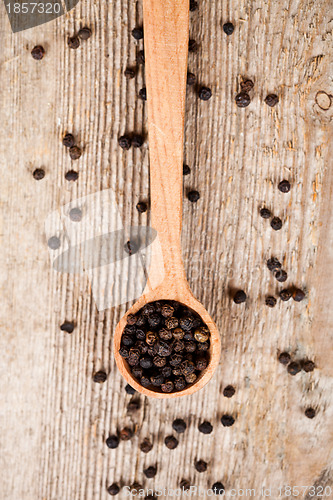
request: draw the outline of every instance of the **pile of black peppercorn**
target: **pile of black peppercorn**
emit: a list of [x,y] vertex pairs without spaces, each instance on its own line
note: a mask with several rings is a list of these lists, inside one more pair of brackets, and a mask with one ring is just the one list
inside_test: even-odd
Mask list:
[[179,302],[163,300],[146,304],[136,315],[128,314],[127,319],[127,324],[124,329],[121,341],[120,354],[127,362],[130,367],[132,374],[143,387],[156,391],[168,393],[181,391],[196,381],[201,372],[207,368],[209,362],[210,332],[198,314]]

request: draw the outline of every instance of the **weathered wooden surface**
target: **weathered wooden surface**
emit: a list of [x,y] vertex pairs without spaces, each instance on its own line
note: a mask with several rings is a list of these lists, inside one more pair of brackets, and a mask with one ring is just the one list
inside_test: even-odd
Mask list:
[[[123,224],[146,224],[150,214],[138,215],[134,204],[149,195],[147,143],[141,150],[120,151],[116,138],[125,131],[145,131],[145,106],[136,96],[144,81],[141,69],[135,80],[126,81],[122,72],[135,62],[136,47],[143,47],[130,36],[130,30],[141,21],[141,2],[82,2],[66,16],[37,28],[12,35],[3,6],[1,12],[1,301],[1,497],[5,499],[93,500],[109,498],[105,488],[113,482],[128,486],[135,481],[152,488],[177,487],[183,477],[204,489],[221,480],[230,494],[232,488],[251,488],[272,487],[272,498],[279,498],[277,487],[287,485],[332,485],[332,335],[333,317],[330,295],[332,280],[332,101],[320,91],[332,96],[332,3],[327,1],[227,2],[200,0],[199,11],[191,13],[190,33],[200,44],[199,52],[189,55],[189,66],[200,82],[213,88],[213,98],[208,102],[199,101],[192,87],[187,90],[185,156],[192,173],[184,179],[185,189],[196,187],[202,195],[196,206],[184,200],[183,253],[190,286],[218,324],[222,337],[223,350],[219,370],[206,388],[189,398],[167,401],[141,399],[142,408],[134,417],[126,414],[127,396],[111,352],[113,330],[126,305],[97,312],[88,277],[57,273],[51,268],[44,230],[45,219],[54,210],[78,198],[109,188],[115,190]],[[281,289],[264,264],[271,255],[279,257],[289,275],[288,283],[307,289],[308,299],[300,304],[279,302],[273,310],[264,306],[264,297]],[[298,359],[308,356],[318,365],[314,372],[290,376],[276,358],[279,350],[288,350]],[[190,424],[177,449],[171,452],[162,444],[175,417],[184,417]],[[255,81],[252,103],[246,109],[238,109],[233,101],[242,75]],[[126,425],[136,425],[137,435],[114,450],[106,449],[105,437]],[[65,130],[73,131],[84,151],[80,160],[72,163],[60,140]],[[82,25],[91,26],[94,35],[76,51],[68,49],[65,39]],[[257,211],[264,203],[285,221],[280,232],[274,232]],[[235,305],[230,298],[230,289],[244,288],[250,297],[245,305]],[[208,436],[198,433],[197,424],[206,418],[214,424],[214,432]],[[38,63],[29,54],[35,44],[45,45],[46,57]],[[273,110],[262,102],[269,91],[280,95],[280,103]],[[137,445],[149,435],[155,444],[148,456],[141,453]],[[91,374],[103,368],[109,373],[106,384],[94,384]],[[231,413],[237,417],[234,426],[225,429],[220,423],[222,413]],[[59,330],[63,320],[74,320],[77,326],[71,336]],[[196,473],[193,463],[198,457],[209,462],[207,473]],[[292,181],[290,194],[279,193],[277,183],[285,177]],[[156,479],[144,479],[143,468],[158,463]],[[237,28],[231,37],[223,34],[222,23],[231,19]],[[222,397],[222,388],[231,383],[238,389],[232,399]],[[73,167],[80,173],[78,181],[69,183],[63,175]],[[46,178],[35,182],[31,172],[44,165]],[[314,406],[318,413],[312,421],[304,416],[305,407]]]

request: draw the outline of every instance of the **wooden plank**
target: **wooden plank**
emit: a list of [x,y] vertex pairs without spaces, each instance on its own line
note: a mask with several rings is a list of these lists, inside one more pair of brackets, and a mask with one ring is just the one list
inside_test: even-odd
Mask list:
[[[135,481],[152,488],[177,487],[182,477],[204,489],[221,480],[230,494],[230,489],[272,487],[272,498],[277,498],[279,485],[332,485],[332,366],[330,354],[333,317],[329,293],[332,280],[332,219],[330,203],[332,191],[332,100],[332,81],[332,4],[327,1],[308,2],[301,0],[226,2],[200,0],[198,11],[191,13],[190,36],[199,43],[198,53],[189,53],[189,69],[196,74],[199,83],[211,87],[214,95],[209,102],[199,101],[193,88],[188,88],[186,109],[185,158],[192,171],[184,180],[184,192],[196,187],[202,196],[196,205],[184,200],[182,245],[185,267],[192,290],[213,317],[221,333],[223,350],[219,369],[211,382],[201,392],[180,400],[160,401],[141,398],[141,410],[130,416],[125,409],[131,397],[126,394],[111,351],[113,331],[126,305],[98,311],[87,275],[76,276],[54,272],[51,266],[43,225],[49,214],[70,202],[111,187],[124,225],[148,224],[150,214],[138,214],[134,206],[141,199],[148,199],[148,143],[138,150],[121,151],[116,140],[125,132],[146,133],[146,109],[136,95],[144,82],[142,67],[134,80],[125,80],[123,70],[133,63],[143,43],[134,41],[129,31],[142,20],[141,3],[125,1],[89,3],[85,0],[63,18],[13,35],[3,7],[1,17],[1,156],[1,337],[2,361],[1,430],[1,486],[3,499],[108,499],[106,486],[114,482],[127,486]],[[299,304],[289,301],[269,310],[264,303],[266,294],[276,294],[281,289],[264,264],[272,254],[280,259],[289,276],[288,282],[307,290],[307,299]],[[290,376],[276,358],[280,350],[288,350],[296,360],[309,356],[318,365],[314,372]],[[113,451],[105,447],[105,437],[126,425],[136,427],[136,436]],[[181,416],[189,423],[177,449],[170,451],[163,445],[164,437],[172,433],[171,422]],[[250,106],[241,110],[233,102],[243,76],[255,82]],[[77,50],[67,48],[66,39],[84,25],[91,26],[94,35]],[[84,154],[73,162],[60,142],[65,131],[73,132]],[[283,228],[275,233],[258,214],[263,203],[284,220]],[[248,293],[246,305],[234,305],[229,294],[238,287]],[[199,434],[197,424],[207,418],[215,426],[212,435]],[[32,60],[30,50],[39,43],[47,50],[43,61]],[[271,92],[279,94],[281,102],[273,109],[263,104],[264,97]],[[155,442],[148,456],[139,451],[139,443],[148,435]],[[101,368],[109,373],[106,384],[93,383],[92,374]],[[220,417],[229,412],[237,418],[232,428],[221,427]],[[59,329],[64,320],[73,320],[77,326],[71,336]],[[158,463],[156,479],[144,479],[143,468]],[[199,475],[194,468],[196,458],[208,461],[208,472]],[[291,180],[291,193],[281,194],[276,186],[284,178]],[[232,36],[224,35],[221,24],[230,20],[236,25]],[[79,172],[78,182],[67,182],[63,175],[72,168]],[[221,394],[227,384],[236,386],[236,395],[229,400]],[[31,173],[38,167],[45,167],[45,178],[36,182]],[[314,420],[306,418],[303,411],[310,405],[318,410]],[[117,497],[127,498],[123,490]]]

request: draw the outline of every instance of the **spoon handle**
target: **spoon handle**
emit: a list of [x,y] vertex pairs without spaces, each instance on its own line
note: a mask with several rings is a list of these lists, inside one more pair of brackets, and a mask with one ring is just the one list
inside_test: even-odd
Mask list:
[[157,231],[162,250],[166,279],[185,278],[181,252],[182,199],[183,179],[184,122],[189,28],[189,0],[143,0],[144,37],[145,53],[145,73],[147,94],[150,173],[151,224],[153,228]]

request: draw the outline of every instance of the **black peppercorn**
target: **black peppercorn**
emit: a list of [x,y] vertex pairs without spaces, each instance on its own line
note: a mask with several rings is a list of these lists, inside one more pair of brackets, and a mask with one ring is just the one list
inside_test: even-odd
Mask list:
[[196,203],[200,198],[200,193],[194,189],[187,194],[188,200],[192,202],[192,203]]
[[198,94],[200,99],[204,101],[208,101],[212,96],[212,92],[210,88],[206,87],[202,86],[204,87],[201,87]]
[[139,213],[145,213],[147,210],[147,204],[144,202],[138,202],[136,206],[137,209]]
[[139,98],[145,101],[147,100],[147,96],[146,87],[143,87],[143,88],[139,90],[139,95],[138,93]]
[[221,421],[222,425],[225,427],[229,427],[233,425],[235,421],[234,417],[233,417],[230,415],[226,414],[222,416]]
[[273,94],[269,94],[265,99],[265,102],[268,106],[273,107],[279,102],[279,97],[277,95]]
[[267,261],[267,266],[270,271],[274,271],[279,269],[281,268],[281,264],[278,260],[277,258],[273,257],[268,260]]
[[287,193],[290,191],[291,185],[290,187],[290,182],[287,180],[282,180],[278,185],[278,189],[283,193]]
[[131,347],[129,351],[129,355],[127,360],[130,366],[134,366],[138,364],[139,363],[140,355],[140,351],[136,348]]
[[174,385],[176,390],[179,391],[183,390],[186,386],[186,382],[184,378],[182,377],[176,377],[174,381]]
[[144,369],[148,369],[152,367],[153,365],[153,361],[151,357],[147,355],[146,355],[140,359],[140,366]]
[[178,354],[172,354],[172,356],[170,358],[170,364],[172,367],[176,367],[177,366],[181,363],[183,359],[182,355]]
[[120,487],[115,483],[114,483],[107,488],[108,493],[112,496],[114,496],[118,494],[120,490]]
[[247,107],[250,104],[251,100],[249,94],[246,92],[242,91],[236,95],[235,100],[237,106],[241,108]]
[[171,449],[175,449],[178,445],[179,443],[177,439],[173,436],[167,436],[164,441],[167,448]]
[[281,291],[280,291],[279,295],[282,301],[287,301],[291,298],[292,294],[290,290],[289,289],[285,289]]
[[[172,381],[170,380],[168,380],[161,384],[161,390],[166,393],[171,393],[173,390],[174,389],[174,385]],[[169,377],[171,374],[170,372],[170,374]],[[171,369],[170,370],[171,372]]]
[[235,294],[233,300],[236,304],[239,304],[245,302],[247,298],[246,293],[242,290],[238,290]]
[[119,350],[119,352],[120,356],[126,359],[129,357],[129,351],[126,347],[122,346]]
[[197,10],[198,8],[198,3],[194,0],[190,0],[190,4],[189,9],[191,12]]
[[185,344],[185,351],[189,353],[194,353],[196,350],[197,346],[195,341],[187,341]]
[[206,434],[210,434],[213,430],[213,428],[210,422],[206,421],[205,421],[200,424],[199,423],[198,429],[201,433]]
[[74,324],[73,322],[69,322],[65,321],[60,327],[61,330],[66,332],[68,333],[72,333],[74,329]]
[[143,29],[142,27],[137,27],[132,30],[132,35],[136,40],[140,40],[143,39],[144,36]]
[[141,65],[145,64],[145,59],[144,50],[140,50],[139,52],[138,50],[137,57],[137,63],[139,64],[143,64]]
[[93,381],[97,383],[103,383],[105,382],[107,378],[107,374],[103,371],[97,371],[93,376]]
[[134,433],[133,430],[127,427],[126,427],[119,432],[119,436],[120,440],[124,441],[129,440],[133,437]]
[[142,377],[143,373],[143,369],[139,366],[134,366],[136,367],[132,367],[132,372],[133,376],[137,378],[138,379],[140,379]]
[[56,250],[60,248],[61,244],[61,242],[59,238],[55,236],[53,236],[49,238],[47,243],[49,248],[53,250]]
[[150,379],[151,382],[154,387],[158,387],[162,385],[163,384],[165,380],[162,374],[157,373],[157,374],[151,376]]
[[198,472],[202,473],[206,471],[207,469],[207,463],[205,461],[201,460],[195,462],[195,468]]
[[248,80],[243,80],[240,84],[242,91],[249,92],[254,86],[254,84],[252,80],[246,79]]
[[224,485],[220,482],[216,482],[212,485],[212,489],[215,495],[224,495],[225,489]]
[[72,37],[68,37],[67,42],[68,47],[72,49],[76,49],[79,48],[80,44],[80,40],[77,35]]
[[63,138],[62,143],[65,147],[69,148],[73,147],[75,143],[75,139],[73,135],[67,132]]
[[189,316],[182,316],[179,320],[179,325],[186,333],[186,331],[190,331],[193,326],[193,319]]
[[129,68],[126,68],[124,72],[124,76],[129,79],[133,79],[136,75],[136,70],[137,69],[133,68],[127,67]]
[[278,357],[279,362],[284,365],[286,366],[287,365],[290,363],[291,358],[290,354],[286,352],[282,352]]
[[165,320],[165,324],[166,328],[170,330],[173,329],[177,328],[179,323],[178,318],[171,316],[173,317],[167,317]]
[[302,301],[305,297],[305,293],[301,290],[299,289],[294,289],[293,292],[293,300],[297,302],[298,302]]
[[173,335],[172,336],[172,331],[169,329],[164,328],[159,331],[159,337],[163,340],[169,340],[171,339]]
[[75,146],[74,146],[70,148],[69,151],[70,158],[73,160],[77,160],[81,157],[82,153],[81,149],[79,147]]
[[113,449],[117,448],[119,444],[119,440],[118,436],[114,435],[110,435],[106,440],[106,444],[108,448]]
[[132,138],[132,146],[136,148],[138,148],[142,146],[144,142],[144,138],[140,135],[133,135]]
[[271,296],[267,296],[265,300],[265,304],[269,307],[275,307],[277,301],[275,297]]
[[182,340],[176,339],[174,343],[173,344],[173,348],[174,352],[180,353],[184,350],[185,346],[184,342]]
[[45,173],[44,169],[38,168],[34,170],[33,175],[34,179],[37,180],[41,180],[45,177]]
[[128,136],[122,136],[118,138],[118,143],[121,148],[125,150],[129,150],[131,146],[132,142],[130,137]]
[[77,180],[79,175],[78,172],[76,172],[72,170],[71,170],[67,172],[66,171],[65,178],[68,181],[75,181]]
[[166,364],[166,358],[164,357],[159,356],[155,356],[153,359],[153,363],[155,367],[161,368],[165,366]]
[[183,166],[183,174],[184,176],[189,175],[191,171],[189,166],[185,164]]
[[286,281],[288,276],[286,271],[285,271],[281,269],[278,269],[273,272],[274,276],[275,277],[277,281],[281,282],[285,282]]
[[302,360],[301,363],[302,369],[306,372],[312,372],[315,368],[315,363],[313,361],[309,360]]
[[[185,377],[195,372],[195,366],[193,362],[186,360],[181,363],[181,367],[182,373]],[[171,362],[170,363],[171,365]]]
[[148,315],[148,323],[151,328],[155,328],[160,324],[161,320],[160,315],[156,313],[151,313],[153,314]]
[[78,35],[82,40],[87,40],[91,37],[92,33],[91,29],[87,27],[84,27],[79,30]]
[[174,313],[174,309],[171,305],[167,304],[166,304],[162,306],[161,311],[161,315],[166,318],[168,318],[172,317]]
[[197,350],[200,351],[206,351],[208,350],[210,346],[209,342],[202,342],[204,343],[199,343],[197,347]]
[[141,444],[140,443],[140,448],[142,452],[147,453],[151,451],[153,447],[153,445],[148,438],[145,438]]
[[170,366],[166,366],[162,368],[161,373],[165,378],[169,378],[170,377],[172,372],[172,368]]
[[39,45],[37,46],[36,46],[32,49],[31,54],[33,58],[33,59],[38,60],[44,59],[43,58],[45,54],[45,51],[43,47]]
[[315,409],[311,407],[310,407],[305,410],[305,416],[310,419],[313,419],[315,417],[316,413]]
[[134,395],[136,392],[136,390],[128,384],[125,387],[125,389],[126,393],[130,395]]
[[189,52],[197,52],[198,49],[198,45],[196,41],[192,39],[190,39],[189,42],[189,49],[188,47]]
[[187,72],[187,82],[186,80],[187,85],[191,86],[195,84],[196,82],[196,77],[193,73],[189,72]]
[[228,398],[231,398],[235,393],[236,392],[234,387],[230,385],[229,385],[225,387],[223,391],[223,395]]
[[155,466],[151,466],[149,467],[143,471],[145,475],[147,478],[151,478],[155,477],[155,476],[157,472],[157,467]]
[[185,421],[182,419],[175,419],[172,424],[172,428],[178,433],[184,433],[186,429],[187,426]]
[[225,34],[230,35],[234,32],[234,25],[230,22],[226,22],[228,23],[223,24],[223,30]]
[[260,216],[265,219],[269,219],[271,216],[271,211],[269,209],[265,208],[261,208],[260,211]]
[[290,363],[289,364],[287,369],[288,371],[288,373],[294,376],[295,375],[301,371],[301,364],[295,361]]

